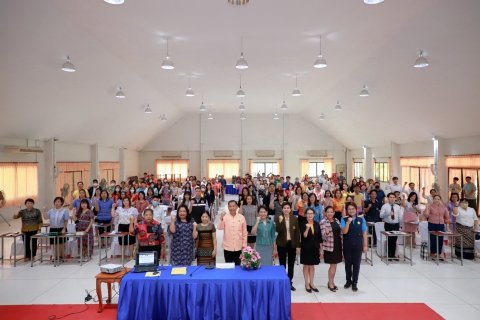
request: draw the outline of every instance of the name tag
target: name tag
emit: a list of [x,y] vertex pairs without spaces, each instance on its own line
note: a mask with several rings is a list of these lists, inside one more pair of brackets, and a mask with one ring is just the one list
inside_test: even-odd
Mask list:
[[357,223],[359,226],[361,224],[359,220]]

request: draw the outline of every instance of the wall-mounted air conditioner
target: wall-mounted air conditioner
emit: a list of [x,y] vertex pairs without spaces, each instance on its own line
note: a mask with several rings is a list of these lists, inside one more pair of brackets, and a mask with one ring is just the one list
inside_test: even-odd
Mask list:
[[163,151],[162,154],[162,158],[181,158],[182,155],[181,151]]
[[217,157],[232,157],[233,155],[233,151],[231,150],[216,150],[218,151],[214,151],[214,156]]
[[37,147],[33,146],[29,147],[25,146],[21,146],[7,145],[8,146],[4,146],[4,152],[7,153],[43,153],[44,151],[41,147]]
[[255,150],[256,156],[259,157],[274,157],[275,155],[275,150]]
[[325,150],[307,150],[308,156],[310,157],[323,158],[328,156],[328,152]]

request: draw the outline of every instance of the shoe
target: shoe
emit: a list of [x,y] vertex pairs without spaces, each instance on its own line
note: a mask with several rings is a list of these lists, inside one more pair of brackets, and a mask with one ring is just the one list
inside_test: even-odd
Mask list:
[[335,290],[339,289],[335,287],[337,286],[331,287],[329,287],[328,281],[327,283],[327,287],[330,291],[335,292],[337,291]]
[[292,284],[291,287],[291,291],[296,291],[296,289]]
[[312,290],[315,292],[319,292],[318,288],[314,287],[311,287],[311,291]]
[[352,284],[353,283],[349,280],[347,280],[346,284],[344,286],[345,289],[351,288],[350,287]]
[[357,292],[358,290],[357,283],[353,282],[355,283],[352,283],[352,290],[353,292]]
[[444,261],[444,258],[442,257],[437,258],[441,261]]
[[398,258],[394,258],[391,260],[395,261],[399,261],[399,259]]
[[[310,288],[309,290],[305,285],[305,288],[308,293],[312,293],[312,289]],[[293,287],[292,286],[292,288],[293,288]],[[293,289],[293,291],[294,291],[294,290]]]
[[86,257],[82,259],[83,262],[87,262],[90,260]]
[[435,257],[430,256],[430,259],[433,261],[437,261],[437,258]]

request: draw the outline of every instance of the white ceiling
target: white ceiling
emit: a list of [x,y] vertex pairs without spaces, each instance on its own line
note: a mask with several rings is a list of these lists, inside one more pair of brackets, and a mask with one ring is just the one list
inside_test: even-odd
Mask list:
[[[244,7],[230,6],[226,0],[186,1],[130,0],[119,6],[109,5],[100,0],[17,0],[0,2],[0,136],[45,139],[56,137],[66,141],[141,149],[152,139],[161,139],[161,133],[183,116],[198,112],[203,92],[205,105],[212,105],[212,113],[237,113],[240,99],[235,97],[241,73],[246,113],[274,113],[286,93],[287,113],[298,113],[350,148],[429,140],[433,134],[446,138],[479,135],[480,67],[480,0],[451,1],[447,0],[389,0],[377,5],[365,5],[362,0],[252,0]],[[318,37],[321,33],[323,38],[323,54],[329,65],[324,69],[312,68],[319,51]],[[166,54],[166,37],[170,37],[170,54],[176,69],[168,71],[160,68]],[[234,68],[239,57],[241,36],[244,44],[244,55],[251,68],[241,71]],[[431,65],[420,70],[412,67],[421,49]],[[59,70],[67,53],[78,71],[72,74]],[[188,74],[192,74],[192,86],[196,96],[192,98],[184,97],[188,84]],[[370,97],[361,99],[358,95],[364,84],[369,85]],[[302,97],[292,97],[296,73]],[[114,98],[116,87],[121,86],[127,97],[123,100]],[[333,111],[337,100],[342,102],[343,112]],[[153,110],[151,115],[142,113],[148,102]],[[322,111],[328,120],[321,122],[317,120]],[[164,113],[169,121],[163,124],[159,119]]]

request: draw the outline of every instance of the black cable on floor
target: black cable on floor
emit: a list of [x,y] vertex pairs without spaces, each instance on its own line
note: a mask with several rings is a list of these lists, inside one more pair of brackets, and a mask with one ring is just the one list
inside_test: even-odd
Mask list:
[[71,315],[78,314],[85,312],[89,309],[89,307],[87,303],[85,301],[84,303],[86,307],[87,308],[81,311],[70,313],[60,317],[55,316],[57,315],[52,315],[47,318],[50,320],[55,320],[64,318]]

